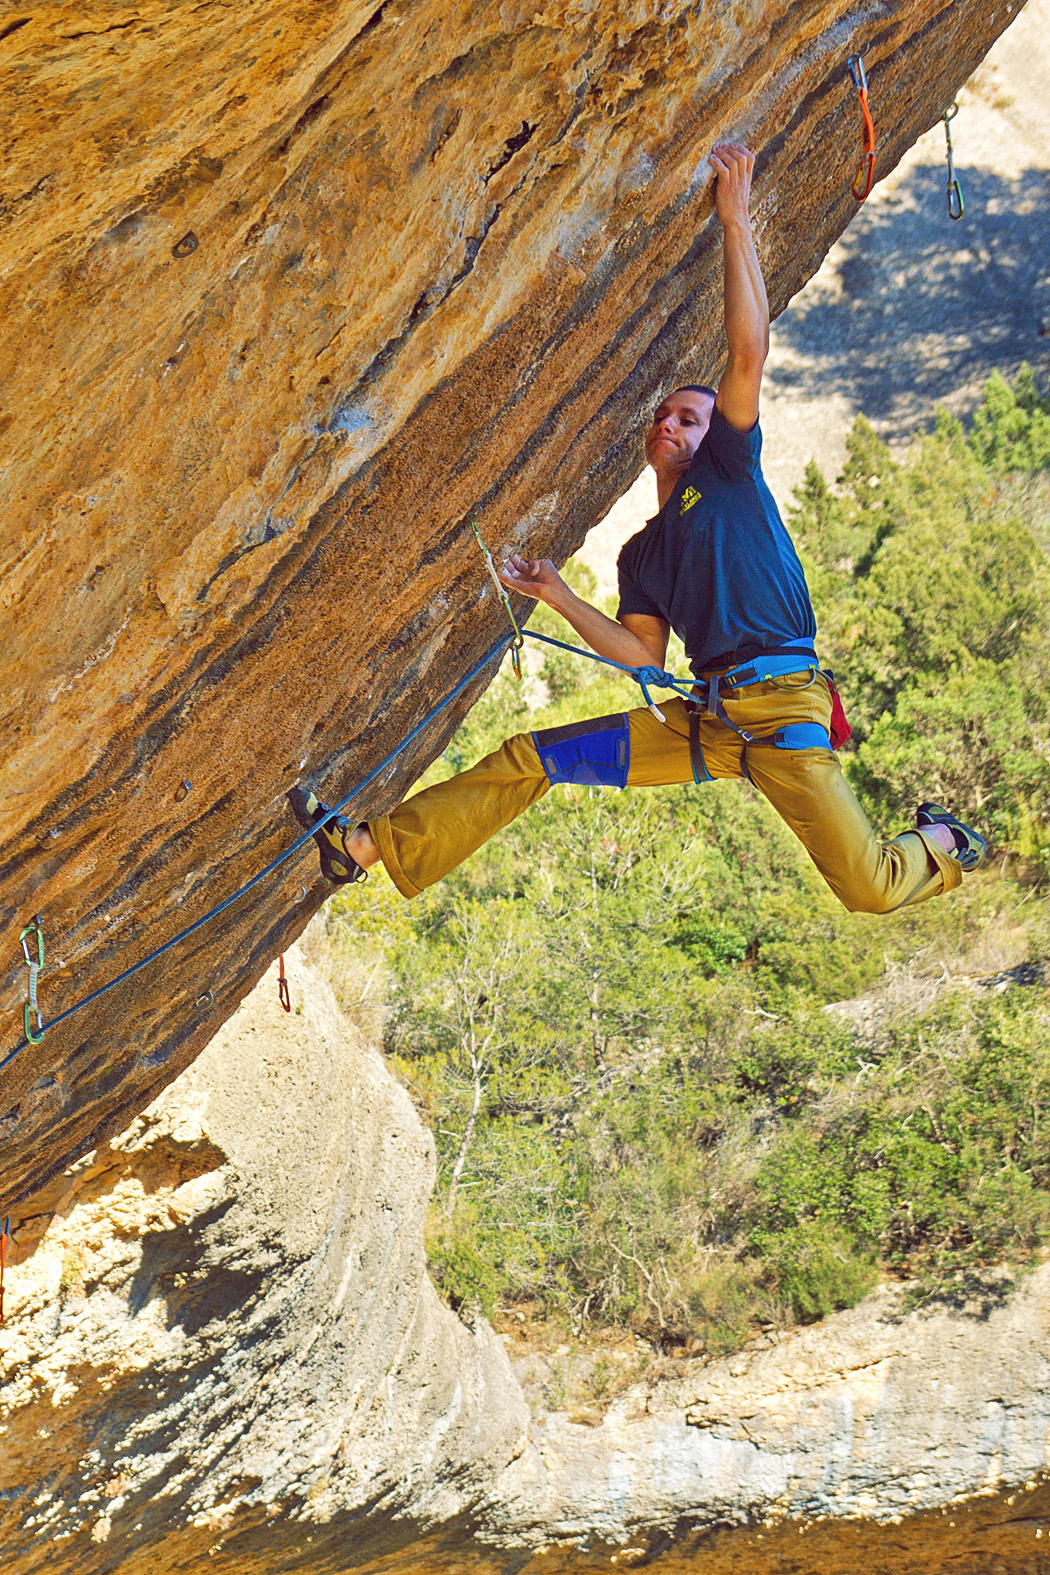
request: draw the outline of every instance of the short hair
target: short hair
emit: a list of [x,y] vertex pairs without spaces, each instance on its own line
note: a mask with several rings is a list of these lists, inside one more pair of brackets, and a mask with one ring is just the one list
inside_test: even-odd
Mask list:
[[713,399],[717,399],[717,391],[708,385],[681,385],[671,391],[672,393],[681,392],[698,392],[709,396]]

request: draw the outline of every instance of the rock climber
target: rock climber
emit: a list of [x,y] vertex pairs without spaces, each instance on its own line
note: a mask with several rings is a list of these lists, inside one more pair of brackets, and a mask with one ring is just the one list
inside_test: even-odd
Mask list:
[[[802,566],[760,470],[759,394],[769,341],[769,307],[749,216],[754,154],[736,142],[713,149],[714,199],[723,234],[726,365],[717,390],[697,385],[677,387],[657,404],[645,441],[646,459],[656,474],[659,511],[623,548],[618,558],[619,606],[615,621],[574,594],[550,560],[511,556],[500,575],[504,584],[555,609],[597,654],[632,668],[663,665],[670,628],[680,636],[697,682],[694,701],[676,697],[661,703],[662,722],[648,707],[512,737],[469,770],[415,794],[388,814],[355,827],[341,815],[315,831],[324,875],[335,884],[357,881],[380,859],[400,892],[411,899],[441,878],[558,783],[652,786],[746,777],[763,793],[801,841],[831,890],[850,911],[886,913],[950,890],[982,862],[987,845],[980,835],[933,802],[918,807],[915,829],[880,843],[846,781],[831,745],[849,732],[829,678],[820,669],[815,649],[816,625]],[[308,829],[329,811],[309,790],[297,786],[288,797],[299,823]]]

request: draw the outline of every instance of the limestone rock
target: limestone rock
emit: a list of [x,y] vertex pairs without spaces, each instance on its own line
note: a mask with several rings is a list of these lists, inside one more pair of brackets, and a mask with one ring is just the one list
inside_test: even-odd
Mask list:
[[[720,134],[742,135],[759,150],[755,224],[776,312],[799,287],[849,220],[859,121],[845,63],[849,51],[866,49],[883,175],[938,115],[1022,2],[759,0],[699,8],[682,0],[552,0],[539,6],[418,0],[169,4],[42,0],[0,21],[5,90],[0,245],[3,536],[0,718],[4,1052],[16,1048],[25,977],[15,937],[39,913],[50,945],[41,998],[48,1019],[83,1000],[241,886],[294,837],[282,794],[304,776],[336,798],[349,791],[498,640],[504,624],[466,526],[476,512],[493,547],[565,556],[636,474],[640,425],[653,392],[673,379],[713,378],[721,355],[720,247],[704,156]],[[308,850],[172,952],[20,1052],[2,1071],[3,1195],[23,1197],[120,1129],[194,1058],[325,892]],[[354,807],[384,809],[442,745],[477,684]]]
[[399,1518],[411,1507],[413,1536],[428,1521],[450,1522],[476,1501],[523,1444],[528,1414],[501,1346],[485,1323],[470,1331],[440,1303],[424,1269],[423,1220],[433,1180],[433,1141],[378,1055],[357,1041],[322,982],[304,970],[296,953],[288,962],[296,1011],[285,1017],[272,982],[257,991],[188,1072],[119,1138],[73,1168],[38,1204],[37,1230],[20,1230],[8,1279],[2,1351],[0,1540],[8,1569],[157,1571],[178,1557],[205,1556],[235,1523],[241,1538],[268,1526],[273,1547],[308,1542],[322,1523],[329,1542],[367,1509],[370,1537],[397,1545]]
[[963,1311],[942,1306],[907,1314],[900,1288],[885,1287],[852,1311],[770,1339],[756,1349],[701,1365],[688,1377],[633,1390],[616,1402],[599,1428],[580,1427],[557,1415],[534,1427],[529,1448],[500,1482],[511,1512],[504,1521],[522,1534],[553,1540],[600,1536],[610,1546],[705,1522],[707,1526],[794,1522],[840,1521],[891,1524],[1032,1478],[1048,1469],[1050,1345],[1047,1337],[1050,1273],[1047,1265],[1016,1289],[1003,1282],[989,1287]]
[[127,1130],[39,1194],[18,1234],[0,1339],[0,1538],[8,1575],[161,1575],[198,1566],[239,1575],[276,1570],[537,1575],[654,1563],[663,1571],[750,1575],[915,1575],[928,1569],[1045,1574],[1050,1558],[1050,1491],[1045,1483],[1050,1416],[1050,1265],[1013,1288],[995,1283],[967,1308],[906,1312],[899,1289],[884,1288],[858,1308],[724,1359],[684,1363],[679,1377],[640,1384],[617,1398],[597,1427],[527,1408],[502,1346],[480,1320],[470,1329],[439,1303],[423,1267],[423,1217],[433,1177],[432,1141],[380,1059],[341,1018],[324,984],[291,954],[292,1014],[281,1013],[271,973],[189,1070]]

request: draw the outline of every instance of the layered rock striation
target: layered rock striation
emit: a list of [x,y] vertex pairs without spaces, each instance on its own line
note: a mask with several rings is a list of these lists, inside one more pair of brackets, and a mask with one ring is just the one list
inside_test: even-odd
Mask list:
[[[350,791],[498,640],[504,624],[466,525],[477,514],[493,547],[565,556],[636,473],[640,425],[653,392],[672,380],[714,377],[721,357],[720,246],[704,156],[728,132],[757,148],[756,230],[776,312],[848,223],[859,124],[845,57],[865,50],[883,174],[937,117],[1022,0],[747,0],[731,7],[651,0],[553,0],[548,4],[257,0],[251,5],[43,1],[0,18],[5,107],[0,205],[0,429],[3,507],[0,758],[3,1055],[17,1049],[25,980],[17,932],[38,913],[49,945],[41,1002],[49,1019],[83,1000],[235,891],[293,840],[284,791],[308,777],[334,799]],[[191,1061],[325,894],[308,850],[161,959],[16,1054],[0,1073],[3,1197],[23,1197],[120,1129]],[[440,747],[485,675],[351,809],[384,809]]]
[[342,1548],[398,1549],[424,1523],[454,1524],[526,1443],[527,1410],[500,1343],[484,1322],[471,1331],[441,1304],[426,1274],[422,1228],[434,1172],[433,1143],[402,1090],[342,1018],[328,989],[292,956],[289,965],[295,1012],[281,1012],[274,982],[256,992],[189,1070],[116,1140],[101,1147],[46,1188],[18,1222],[6,1289],[7,1324],[0,1330],[0,1541],[9,1570],[161,1571],[236,1547],[217,1567],[273,1569],[276,1556]]
[[724,1359],[678,1363],[677,1376],[637,1385],[616,1399],[599,1426],[528,1408],[502,1345],[482,1321],[467,1327],[439,1302],[424,1272],[423,1217],[433,1176],[433,1146],[402,1090],[336,1009],[328,988],[291,954],[292,1014],[281,1013],[271,974],[190,1068],[128,1130],[45,1188],[19,1223],[0,1337],[0,1538],[9,1575],[160,1575],[197,1566],[237,1575],[280,1570],[536,1575],[654,1564],[662,1570],[759,1575],[906,1575],[929,1569],[1046,1573],[1050,1538],[1050,1267],[1013,1288],[991,1284],[968,1308],[907,1311],[899,1289],[885,1288],[856,1309]]

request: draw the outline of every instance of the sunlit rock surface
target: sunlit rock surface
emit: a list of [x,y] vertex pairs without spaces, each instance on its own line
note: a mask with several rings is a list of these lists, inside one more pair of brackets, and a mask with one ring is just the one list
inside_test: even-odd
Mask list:
[[[849,219],[859,120],[845,61],[865,49],[884,174],[949,101],[1021,2],[917,0],[859,8],[840,0],[752,0],[697,8],[680,0],[556,0],[544,6],[388,0],[384,4],[44,3],[0,17],[4,101],[0,257],[2,503],[0,792],[3,1054],[18,1046],[25,978],[16,935],[38,913],[49,945],[41,998],[47,1018],[71,1007],[240,886],[293,839],[284,791],[307,776],[336,798],[351,789],[498,639],[504,625],[466,524],[476,513],[492,546],[566,555],[636,473],[639,429],[651,392],[673,379],[714,377],[721,352],[720,244],[708,197],[707,150],[721,134],[745,136],[759,152],[755,225],[776,311],[810,274]],[[4,1196],[21,1197],[124,1126],[194,1057],[325,893],[308,851],[170,954],[19,1053],[0,1075]],[[385,808],[441,746],[470,692],[355,807]]]
[[353,1540],[355,1516],[363,1518],[373,1544],[404,1540],[399,1517],[446,1523],[478,1499],[524,1445],[528,1412],[501,1345],[483,1322],[472,1333],[440,1303],[424,1269],[423,1222],[433,1178],[433,1143],[398,1084],[343,1020],[327,987],[293,956],[289,964],[294,1011],[285,1016],[272,980],[260,986],[194,1065],[123,1134],[51,1184],[20,1228],[8,1276],[5,1326],[0,1329],[0,1540],[6,1570],[142,1570],[154,1575],[222,1546],[227,1528],[236,1527],[239,1571],[250,1547],[304,1545],[321,1525],[329,1548]]
[[38,1194],[18,1233],[0,1338],[0,1538],[7,1575],[159,1575],[203,1567],[239,1575],[285,1570],[534,1575],[655,1563],[664,1573],[890,1575],[933,1570],[1044,1575],[1050,1560],[1050,1493],[1044,1483],[1050,1415],[1050,1267],[1019,1284],[988,1284],[966,1307],[906,1312],[900,1290],[883,1289],[854,1310],[723,1359],[678,1364],[678,1377],[637,1385],[616,1399],[597,1427],[527,1408],[502,1345],[480,1320],[470,1329],[439,1303],[423,1268],[423,1217],[433,1176],[433,1147],[401,1088],[337,1011],[327,986],[291,954],[291,1015],[281,1012],[272,972],[186,1073],[126,1131]]

